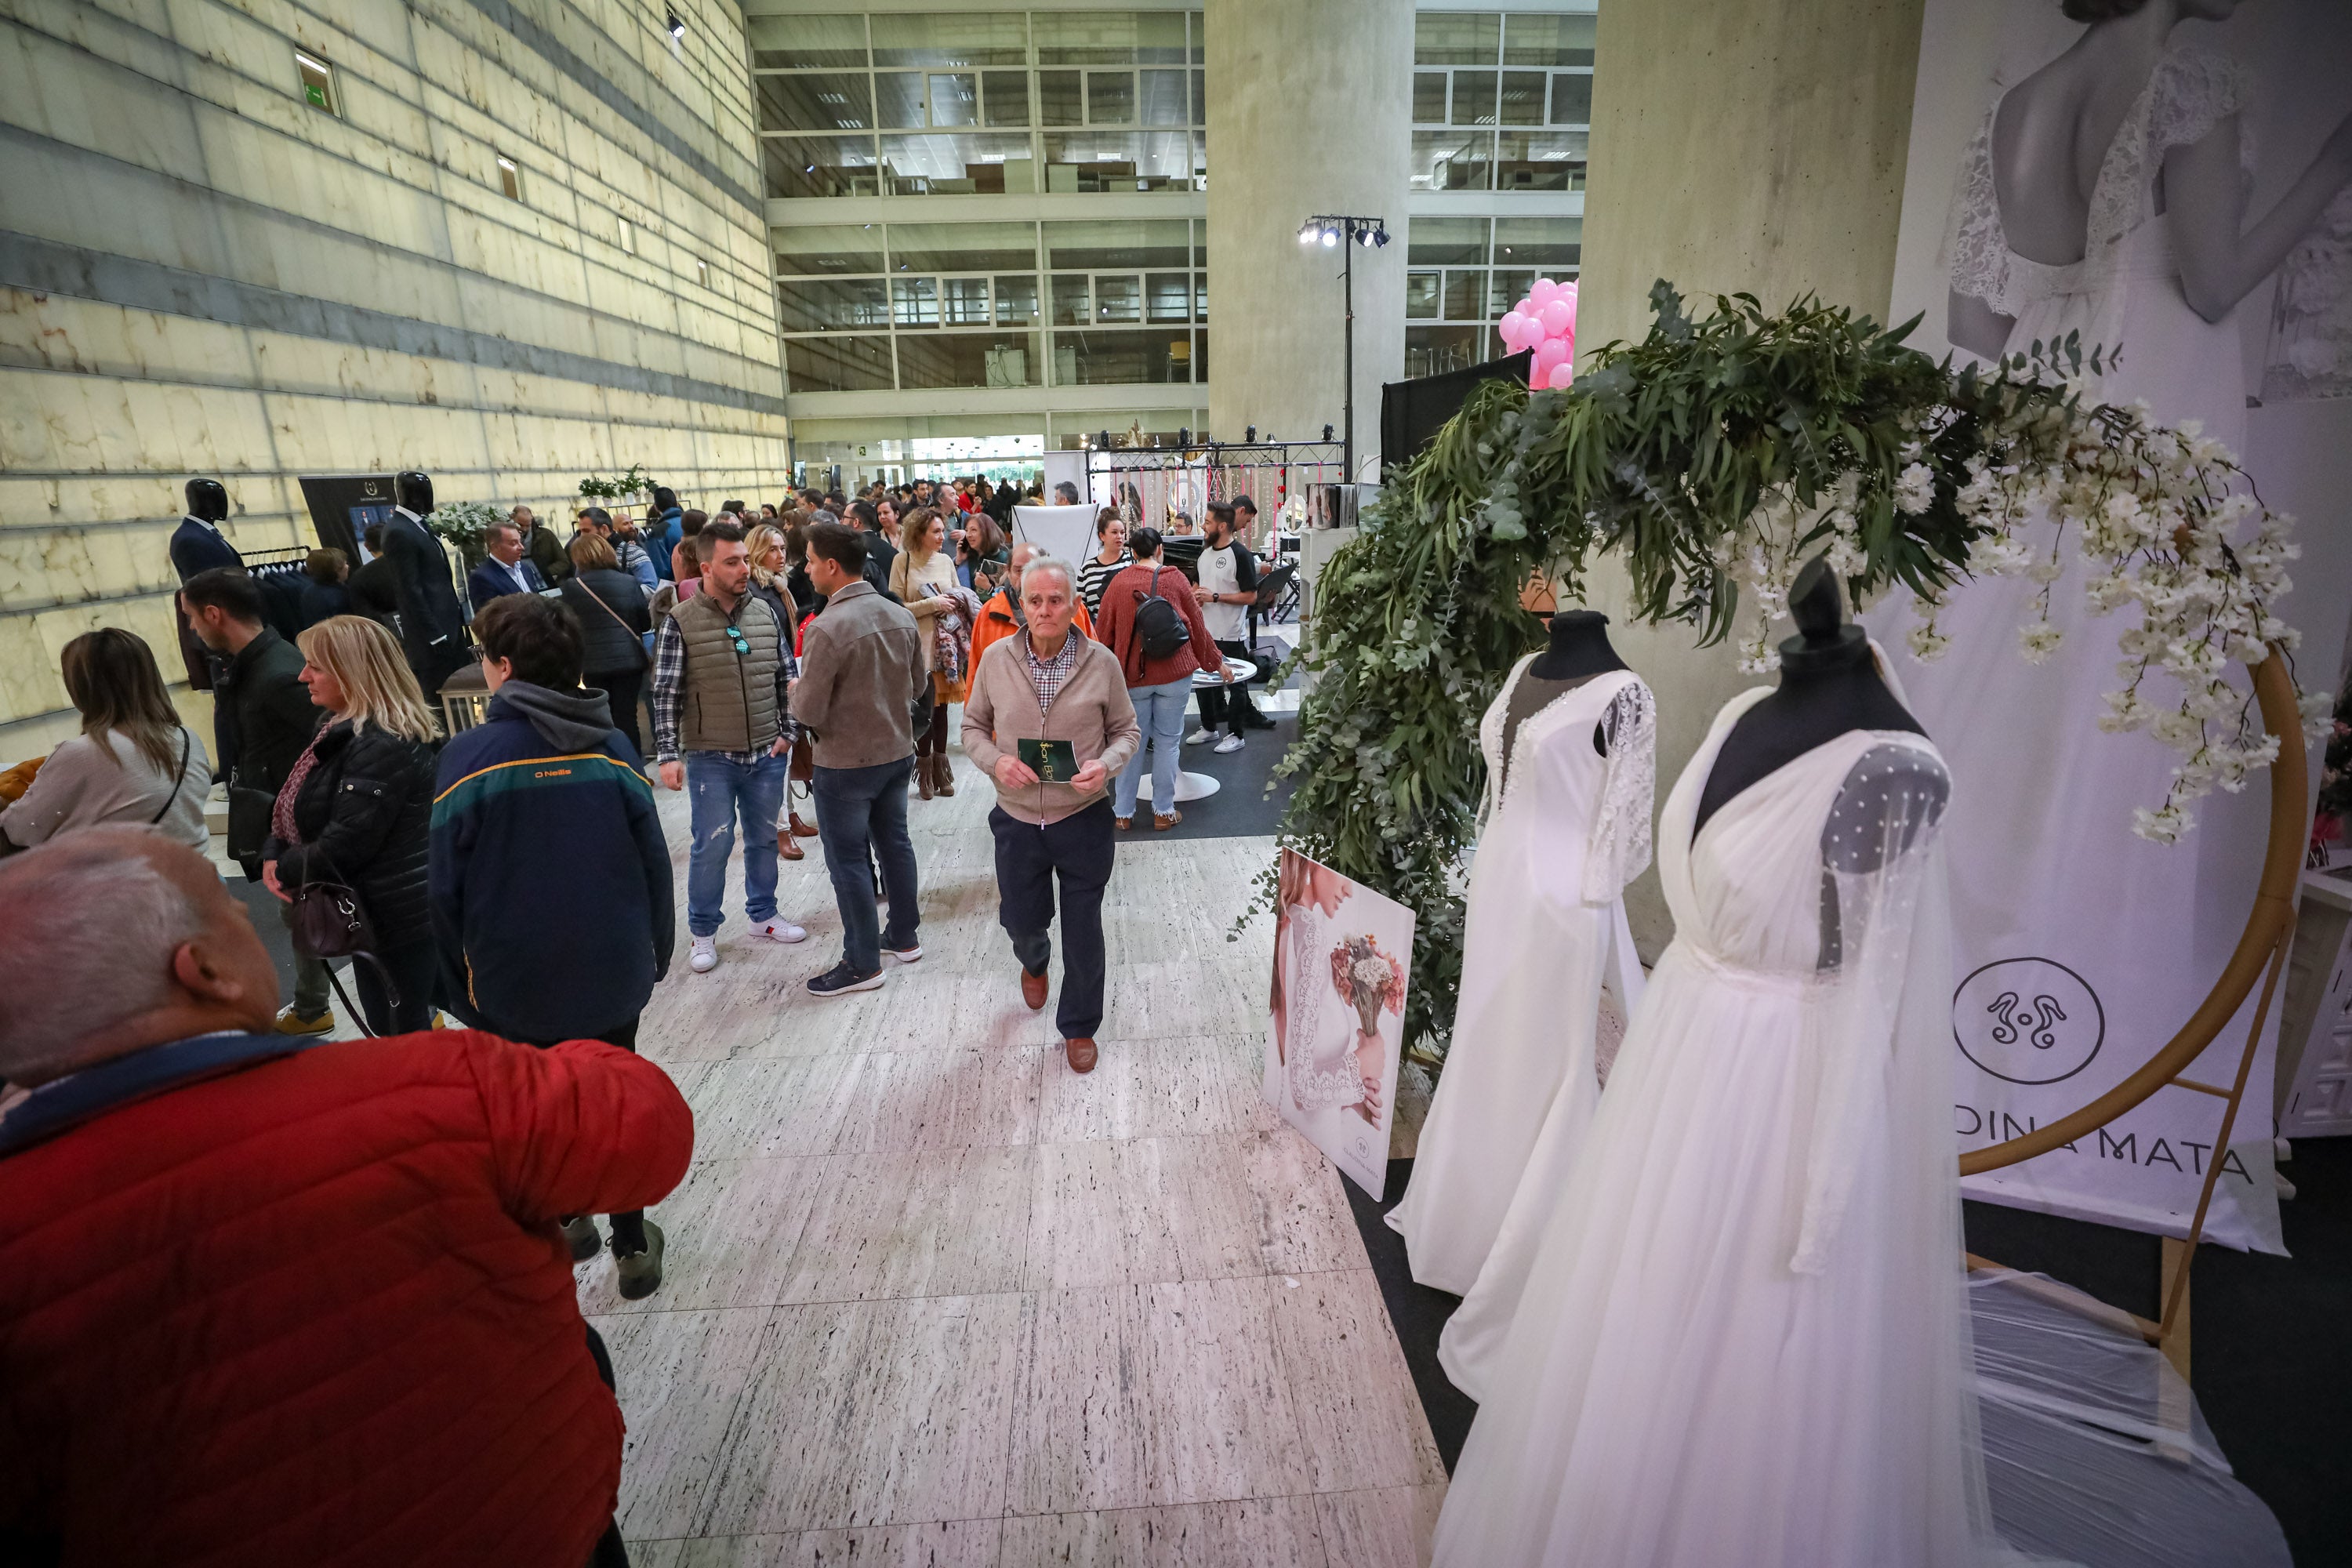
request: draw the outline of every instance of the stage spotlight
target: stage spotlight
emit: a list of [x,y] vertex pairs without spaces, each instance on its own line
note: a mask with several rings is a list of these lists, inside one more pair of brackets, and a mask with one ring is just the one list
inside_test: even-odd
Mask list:
[[1339,237],[1337,231],[1333,228],[1326,227],[1321,232],[1321,243],[1326,248],[1336,247]]
[[1302,226],[1298,232],[1299,242],[1303,245],[1311,245],[1315,242],[1318,230],[1316,225],[1309,223]]
[[674,11],[667,12],[667,29],[674,41],[682,41],[685,31],[685,25]]

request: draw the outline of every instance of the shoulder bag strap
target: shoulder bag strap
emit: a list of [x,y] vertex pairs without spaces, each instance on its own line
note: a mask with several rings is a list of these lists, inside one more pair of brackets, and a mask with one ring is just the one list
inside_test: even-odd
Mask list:
[[163,804],[151,819],[149,826],[157,826],[171,808],[184,785],[191,755],[192,735],[185,726],[182,726],[183,742],[178,773],[174,779],[173,788]]
[[628,626],[625,620],[589,585],[585,583],[583,574],[575,572],[572,576],[583,591],[602,607],[633,638],[641,635]]

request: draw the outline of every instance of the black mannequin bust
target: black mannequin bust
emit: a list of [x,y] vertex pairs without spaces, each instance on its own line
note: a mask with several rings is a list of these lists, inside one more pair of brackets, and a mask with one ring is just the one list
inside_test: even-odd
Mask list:
[[1727,737],[1701,795],[1694,833],[1735,795],[1814,748],[1853,730],[1926,731],[1884,682],[1865,633],[1843,620],[1843,601],[1834,574],[1818,557],[1801,571],[1790,593],[1790,608],[1800,634],[1780,643],[1781,678],[1778,689],[1744,712]]
[[[1599,675],[1628,668],[1606,637],[1607,616],[1589,610],[1561,610],[1549,618],[1549,645],[1530,663],[1512,692],[1505,720],[1503,748],[1506,773],[1519,726],[1558,698]],[[1607,755],[1606,722],[1596,723],[1592,741],[1597,754]]]
[[199,572],[218,567],[242,568],[242,554],[227,542],[218,527],[229,517],[229,499],[224,485],[215,479],[200,477],[188,479],[183,489],[187,510],[169,542],[168,552],[179,581],[184,582]]
[[395,510],[384,526],[383,553],[391,564],[404,651],[428,704],[436,698],[441,682],[469,660],[460,611],[446,549],[421,521],[436,506],[430,476],[411,469],[395,475],[394,484]]

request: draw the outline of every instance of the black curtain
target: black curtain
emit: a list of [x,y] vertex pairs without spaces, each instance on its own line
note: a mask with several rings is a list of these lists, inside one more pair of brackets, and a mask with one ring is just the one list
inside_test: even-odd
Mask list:
[[1523,351],[1506,357],[1432,376],[1383,384],[1381,422],[1382,464],[1385,468],[1402,466],[1414,458],[1445,423],[1459,412],[1473,389],[1485,380],[1507,378],[1527,384],[1532,363],[1532,351]]

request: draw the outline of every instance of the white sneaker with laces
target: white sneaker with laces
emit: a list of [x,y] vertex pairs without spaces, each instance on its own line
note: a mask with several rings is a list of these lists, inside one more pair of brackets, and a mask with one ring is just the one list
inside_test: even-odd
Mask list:
[[1238,734],[1228,734],[1217,742],[1213,748],[1213,752],[1220,754],[1227,754],[1243,749],[1245,743],[1244,738]]
[[1191,745],[1204,742],[1211,738],[1213,731],[1204,726],[1199,726],[1192,730],[1184,739],[1184,744]]
[[753,937],[790,944],[804,941],[807,934],[803,927],[781,919],[772,919],[762,925],[753,928],[750,934]]
[[707,973],[716,967],[719,962],[714,936],[696,936],[691,939],[689,967],[696,973]]

